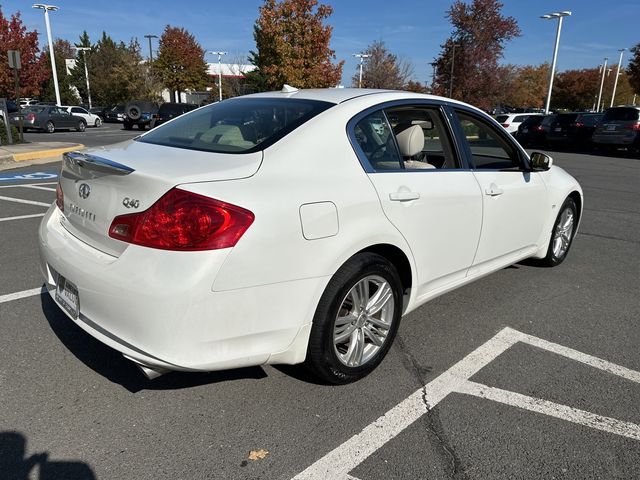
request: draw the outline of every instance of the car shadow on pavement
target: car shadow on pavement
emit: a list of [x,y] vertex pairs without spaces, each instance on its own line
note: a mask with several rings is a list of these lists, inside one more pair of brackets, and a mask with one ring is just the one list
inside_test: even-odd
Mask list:
[[[48,458],[48,452],[39,453],[26,457],[26,438],[21,433],[14,431],[0,431],[0,479],[23,480],[34,478],[41,480],[95,480],[96,477],[89,465],[83,462],[75,461],[53,461]],[[38,475],[34,476],[36,470]]]
[[259,380],[267,377],[266,371],[259,367],[255,367],[221,371],[217,372],[171,372],[153,380],[147,379],[134,363],[124,358],[121,353],[102,343],[94,338],[83,330],[65,315],[46,292],[41,294],[41,300],[42,310],[53,332],[67,349],[88,367],[109,380],[122,386],[129,391],[133,393],[143,390],[169,390],[189,388],[197,386],[242,379],[252,379]]

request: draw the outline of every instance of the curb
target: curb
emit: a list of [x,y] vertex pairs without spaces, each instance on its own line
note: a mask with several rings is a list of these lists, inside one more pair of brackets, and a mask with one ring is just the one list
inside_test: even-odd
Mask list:
[[57,156],[67,152],[77,150],[86,147],[82,144],[77,144],[73,146],[55,149],[32,151],[33,152],[16,153],[12,155],[14,162],[18,162],[30,160],[33,160]]

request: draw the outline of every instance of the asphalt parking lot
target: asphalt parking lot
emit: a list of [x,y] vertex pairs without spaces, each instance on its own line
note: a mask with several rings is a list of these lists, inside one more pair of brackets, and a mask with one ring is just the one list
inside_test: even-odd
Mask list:
[[129,362],[76,327],[41,290],[36,233],[40,218],[53,200],[58,164],[47,164],[0,172],[0,469],[0,478],[136,479],[343,479],[376,480],[399,479],[627,479],[640,477],[640,345],[638,280],[640,276],[640,159],[553,153],[554,160],[580,181],[585,193],[585,209],[580,230],[566,262],[550,270],[525,263],[512,266],[432,301],[404,318],[389,357],[369,376],[356,384],[337,387],[318,385],[297,367],[269,367],[200,374],[171,373],[150,382]]

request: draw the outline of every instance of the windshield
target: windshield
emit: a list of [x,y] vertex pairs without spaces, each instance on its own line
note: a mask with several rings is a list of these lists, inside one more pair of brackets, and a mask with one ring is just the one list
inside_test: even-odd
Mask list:
[[334,105],[332,103],[318,101],[284,98],[237,98],[223,101],[184,115],[169,123],[151,131],[137,141],[141,142],[188,149],[222,153],[247,153],[263,150],[318,114]]

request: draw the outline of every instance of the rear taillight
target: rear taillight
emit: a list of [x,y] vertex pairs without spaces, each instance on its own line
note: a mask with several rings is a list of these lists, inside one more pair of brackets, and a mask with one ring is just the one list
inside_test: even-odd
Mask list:
[[640,131],[640,122],[637,123],[628,125],[623,128],[628,129],[634,131]]
[[168,192],[147,210],[143,212],[118,216],[113,221],[109,230],[110,237],[129,243],[158,249],[191,251],[220,249],[233,247],[253,222],[254,218],[253,213],[243,208],[180,189],[174,188]]
[[32,122],[35,121],[35,114],[33,113],[30,113],[25,116],[26,121]]
[[544,131],[544,128],[540,125],[538,125],[534,127],[534,130],[537,131]]
[[501,124],[504,128],[508,128],[510,124],[508,123],[505,123]]
[[584,124],[580,122],[576,122],[571,124],[570,125],[570,126],[578,128],[584,127]]
[[56,186],[56,204],[59,209],[63,212],[64,212],[64,194],[60,183],[59,182]]

